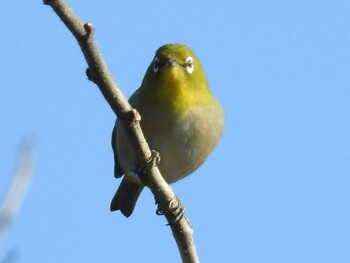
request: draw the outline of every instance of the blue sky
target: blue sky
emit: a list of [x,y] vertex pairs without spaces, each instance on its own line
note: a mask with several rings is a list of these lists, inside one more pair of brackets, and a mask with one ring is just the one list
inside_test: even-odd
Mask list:
[[[205,164],[191,176],[173,186],[185,205],[187,213],[194,227],[194,236],[201,262],[277,262],[350,262],[350,121],[350,32],[350,1],[216,1],[212,3],[200,1],[147,2],[137,1],[69,1],[82,20],[92,22],[96,28],[96,39],[111,72],[127,98],[137,89],[156,49],[165,43],[178,42],[188,44],[201,60],[213,92],[222,103],[226,114],[225,132],[218,146]],[[50,8],[37,1],[1,1],[0,6],[0,22],[2,26],[0,70],[2,74],[0,104],[0,195],[4,195],[14,170],[18,143],[24,136],[31,135],[36,141],[33,180],[17,218],[0,248],[0,261],[10,250],[17,253],[17,262],[180,262],[177,249],[164,218],[156,216],[153,198],[148,189],[144,191],[132,216],[126,220],[120,213],[109,213],[109,203],[119,183],[113,176],[113,161],[110,138],[115,116],[96,87],[84,77],[86,64],[75,40]]]

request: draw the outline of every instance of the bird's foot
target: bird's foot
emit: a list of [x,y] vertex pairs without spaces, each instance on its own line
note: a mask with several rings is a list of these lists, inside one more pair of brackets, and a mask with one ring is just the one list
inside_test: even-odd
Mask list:
[[153,150],[151,150],[151,155],[148,160],[146,165],[147,165],[146,167],[142,168],[141,166],[137,166],[137,167],[135,170],[138,175],[139,173],[139,177],[143,185],[147,185],[146,175],[152,168],[157,166],[159,163],[161,158],[159,153],[157,151]]
[[160,155],[157,151],[153,150],[151,150],[151,155],[147,163],[148,164],[150,169],[152,169],[152,168],[157,166],[159,163],[161,159]]
[[183,217],[185,213],[185,210],[183,205],[181,201],[175,196],[174,198],[170,200],[167,204],[160,204],[156,199],[156,204],[158,204],[158,209],[157,207],[156,214],[159,215],[164,215],[167,217],[168,223],[167,225],[172,225],[180,221]]

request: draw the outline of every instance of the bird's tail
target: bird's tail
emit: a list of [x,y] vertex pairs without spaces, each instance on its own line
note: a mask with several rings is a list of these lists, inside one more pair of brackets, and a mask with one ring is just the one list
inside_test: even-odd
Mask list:
[[128,176],[124,176],[124,177],[120,185],[111,202],[110,209],[112,211],[120,210],[125,217],[129,217],[132,213],[136,204],[138,198],[143,188],[143,186],[141,182],[132,179]]

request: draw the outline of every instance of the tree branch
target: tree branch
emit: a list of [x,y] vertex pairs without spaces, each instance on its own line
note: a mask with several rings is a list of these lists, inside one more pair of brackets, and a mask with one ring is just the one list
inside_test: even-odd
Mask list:
[[27,140],[25,140],[20,143],[20,150],[18,158],[18,162],[15,173],[12,180],[11,185],[8,190],[3,201],[1,202],[0,213],[0,241],[3,240],[8,229],[14,221],[17,215],[20,206],[23,200],[26,191],[30,183],[32,176],[32,169],[33,163],[32,159],[33,151],[33,146],[31,142]]
[[164,180],[155,164],[153,156],[143,134],[139,123],[141,118],[137,111],[132,108],[121,92],[108,70],[103,58],[94,41],[93,35],[94,29],[91,23],[83,23],[77,16],[69,6],[65,0],[44,0],[44,4],[51,6],[52,8],[75,37],[78,42],[88,64],[87,74],[89,79],[97,84],[104,97],[121,122],[124,127],[129,140],[134,147],[140,167],[146,173],[142,176],[146,184],[151,190],[159,204],[158,211],[159,214],[164,214],[171,228],[180,252],[181,256],[183,262],[199,262],[193,238],[193,232],[188,219],[184,214],[178,219],[179,211],[184,211],[183,206],[171,188]]

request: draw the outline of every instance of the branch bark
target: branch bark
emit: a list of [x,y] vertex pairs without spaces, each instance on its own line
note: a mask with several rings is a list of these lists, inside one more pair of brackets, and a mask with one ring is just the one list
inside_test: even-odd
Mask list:
[[95,83],[99,88],[104,97],[123,125],[130,141],[136,151],[140,168],[146,173],[142,176],[146,184],[151,190],[159,204],[158,210],[159,214],[164,214],[172,230],[173,235],[175,239],[183,262],[199,262],[198,257],[193,239],[193,232],[188,219],[184,214],[178,220],[179,211],[184,211],[182,204],[168,184],[164,180],[155,164],[153,156],[143,134],[139,123],[141,118],[136,110],[132,108],[113,79],[100,52],[97,47],[94,40],[94,29],[91,23],[83,23],[69,6],[65,0],[44,0],[44,4],[51,6],[54,11],[75,37],[84,55],[88,65],[87,74],[89,79]]

